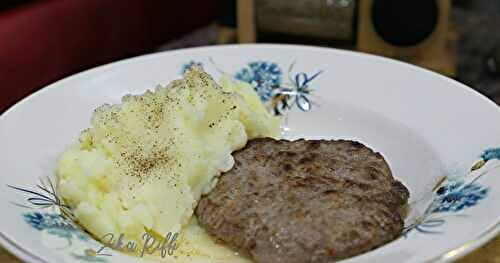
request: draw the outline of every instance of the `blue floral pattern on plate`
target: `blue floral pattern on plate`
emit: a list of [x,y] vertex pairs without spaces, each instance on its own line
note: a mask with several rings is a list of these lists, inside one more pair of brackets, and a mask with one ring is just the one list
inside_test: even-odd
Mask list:
[[[312,74],[301,72],[292,74],[294,63],[290,65],[287,78],[283,78],[283,73],[279,65],[273,62],[265,61],[255,61],[249,63],[232,76],[236,79],[249,83],[254,87],[263,102],[270,102],[275,114],[281,114],[285,111],[291,109],[295,106],[303,111],[310,111],[312,103],[308,97],[314,89],[311,85],[312,81],[320,75],[322,71]],[[51,235],[66,239],[70,245],[73,239],[88,242],[89,247],[96,245],[96,241],[75,225],[71,211],[58,196],[53,184],[49,179],[48,185],[42,184],[37,186],[40,191],[38,192],[24,188],[9,186],[14,189],[28,195],[27,201],[32,207],[40,210],[23,214],[24,221],[38,231],[44,231]],[[421,233],[431,234],[440,233],[437,229],[446,223],[445,218],[433,216],[446,214],[459,215],[463,210],[477,205],[488,196],[489,190],[476,182],[479,177],[471,181],[454,181],[448,182],[437,190],[431,203],[421,217],[414,223],[406,227],[404,231],[405,235],[411,231],[416,230]],[[480,160],[472,166],[471,171],[481,169],[489,160],[500,160],[500,148],[492,148],[484,151],[480,156]],[[70,255],[76,260],[92,262],[106,262],[105,258],[99,256],[95,250],[88,248],[81,253],[70,252]],[[202,66],[202,63],[193,60],[181,66],[181,74],[194,66]],[[46,212],[50,208],[55,208],[55,212]]]
[[[460,180],[456,181],[450,181],[437,189],[431,203],[421,217],[413,223],[405,227],[404,232],[405,235],[411,231],[416,230],[421,233],[430,234],[436,234],[442,232],[434,230],[446,223],[445,216],[464,216],[461,212],[466,209],[477,205],[482,200],[486,198],[489,192],[488,188],[484,187],[476,182],[489,171],[485,171],[472,178],[464,177]],[[474,164],[470,170],[472,172],[481,169],[488,162],[492,160],[500,160],[500,148],[491,148],[484,151],[480,156],[480,160]]]
[[[303,111],[309,111],[313,104],[309,97],[314,90],[310,83],[323,72],[319,71],[313,74],[308,74],[304,72],[293,73],[295,62],[290,65],[288,71],[288,77],[284,76],[282,68],[277,63],[269,61],[253,61],[248,63],[234,74],[225,72],[217,67],[214,62],[210,57],[210,61],[218,71],[226,75],[231,76],[236,80],[246,82],[253,86],[263,103],[269,107],[273,114],[278,115],[284,115],[287,111],[296,107]],[[202,66],[201,62],[190,61],[181,65],[181,74],[195,65]]]
[[434,195],[434,197],[424,213],[414,222],[404,228],[403,232],[405,236],[413,230],[426,234],[437,234],[442,233],[439,229],[439,227],[443,226],[446,222],[445,218],[449,216],[465,216],[460,212],[465,209],[476,205],[483,199],[487,197],[488,189],[474,182],[466,183],[463,181],[451,181],[438,189]]
[[477,205],[479,201],[483,199],[487,196],[489,189],[473,183],[464,185],[464,182],[453,182],[438,189],[436,199],[434,199],[432,206],[433,208],[431,212],[433,213],[444,212],[458,212],[466,208],[471,207]]
[[281,86],[282,82],[282,70],[276,63],[263,61],[257,61],[255,62],[251,62],[245,67],[236,73],[234,77],[239,80],[246,82],[254,86],[255,89],[258,94],[263,102],[269,101],[273,95],[273,90]]
[[500,148],[492,148],[485,150],[481,155],[481,159],[485,162],[496,159],[496,160],[500,160]]
[[310,76],[303,72],[296,74],[294,78],[290,78],[291,85],[279,87],[273,96],[273,110],[276,115],[281,115],[287,110],[291,110],[293,106],[297,106],[301,110],[305,112],[311,110],[311,102],[308,97],[312,92],[313,90],[310,84],[314,79],[322,73],[322,70]]
[[73,238],[77,238],[84,241],[89,240],[89,236],[76,227],[71,222],[64,218],[59,214],[43,212],[31,212],[23,214],[24,220],[29,224],[36,229],[41,231],[46,230],[51,234],[64,238],[65,238],[69,241]]
[[[25,199],[30,206],[22,205],[15,203],[14,204],[21,207],[37,210],[24,213],[22,215],[25,222],[40,232],[44,232],[52,236],[61,238],[66,241],[66,245],[60,249],[70,249],[74,251],[69,253],[73,258],[81,261],[94,262],[106,262],[106,259],[98,256],[109,256],[109,254],[97,254],[91,247],[95,247],[99,244],[75,224],[73,220],[74,216],[68,206],[66,206],[58,195],[55,187],[50,178],[46,178],[46,180],[41,180],[37,187],[40,191],[31,190],[26,188],[17,187],[8,185],[9,187],[29,196]],[[75,241],[83,242],[85,247],[82,253],[75,253],[73,247]],[[76,250],[81,249],[77,245]]]

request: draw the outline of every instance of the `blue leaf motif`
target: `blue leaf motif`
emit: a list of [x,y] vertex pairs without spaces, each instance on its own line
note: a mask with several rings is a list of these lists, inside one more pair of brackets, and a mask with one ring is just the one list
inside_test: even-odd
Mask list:
[[322,71],[319,71],[310,77],[305,73],[304,72],[298,73],[295,77],[295,85],[298,92],[303,93],[309,94],[310,90],[309,89],[309,83],[322,73]]
[[296,103],[300,110],[301,109],[303,111],[309,111],[311,107],[310,101],[309,100],[305,95],[301,94],[296,96]]
[[74,226],[69,222],[65,218],[58,214],[48,213],[33,212],[23,214],[24,220],[30,225],[36,229],[40,231],[45,230],[50,234],[58,236],[63,238],[70,239],[75,237],[83,241],[88,240],[88,236],[82,231]]
[[282,82],[282,71],[280,67],[275,63],[271,62],[259,61],[255,61],[257,62],[252,62],[235,74],[235,78],[253,85],[255,90],[263,101],[267,101],[271,98],[273,89],[274,89],[280,86]]
[[36,229],[38,230],[42,230],[46,228],[47,227],[44,223],[43,217],[41,213],[37,212],[33,212],[35,213],[28,213],[23,215],[26,222]]
[[487,162],[494,159],[499,160],[500,160],[500,148],[491,148],[486,150],[482,153],[481,158],[486,162]]
[[486,188],[474,183],[463,185],[463,182],[454,182],[442,187],[438,190],[438,194],[437,198],[433,201],[432,206],[431,213],[446,212],[457,212],[469,207],[477,205],[480,200],[484,199],[487,195],[489,190]]
[[[37,208],[45,208],[54,207],[59,209],[59,213],[41,212],[36,211],[25,213],[22,216],[26,223],[39,231],[43,231],[48,234],[62,238],[67,241],[67,246],[71,246],[74,239],[77,238],[78,240],[88,242],[92,240],[85,232],[75,225],[71,219],[73,215],[71,211],[62,201],[57,195],[54,185],[48,177],[47,179],[36,186],[42,192],[39,192],[25,188],[8,185],[8,187],[30,196],[26,199],[30,204]],[[106,262],[106,260],[101,258],[97,258],[96,255],[88,255],[85,253],[82,255],[72,254],[75,259],[92,262]],[[22,206],[28,208],[34,208],[27,206]]]
[[285,87],[281,86],[274,89],[272,94],[273,108],[276,115],[281,115],[286,110],[292,109],[295,105],[301,110],[305,112],[309,111],[311,108],[311,103],[308,97],[311,93],[312,89],[309,85],[312,80],[313,80],[323,72],[319,71],[311,76],[303,72],[296,74],[292,82],[292,87]]

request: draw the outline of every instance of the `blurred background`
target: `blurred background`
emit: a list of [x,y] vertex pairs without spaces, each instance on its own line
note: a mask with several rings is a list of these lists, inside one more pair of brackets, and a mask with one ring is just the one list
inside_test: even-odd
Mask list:
[[201,1],[191,0],[176,1],[152,0],[0,0],[0,80],[1,86],[0,113],[22,98],[52,82],[83,70],[114,61],[142,54],[187,47],[236,43],[292,43],[325,46],[360,51],[395,58],[427,68],[461,81],[500,103],[500,1],[486,0],[421,0],[417,1],[377,0],[210,0]]
[[[100,65],[129,57],[155,52],[188,47],[237,43],[292,43],[324,46],[366,52],[394,58],[424,67],[465,83],[500,104],[500,0],[420,0],[416,1],[382,0],[186,0],[178,1],[150,0],[0,0],[0,113],[24,97],[46,85],[72,74]],[[464,262],[500,262],[500,242],[498,238],[462,261]],[[0,262],[16,262],[14,258],[0,249]]]

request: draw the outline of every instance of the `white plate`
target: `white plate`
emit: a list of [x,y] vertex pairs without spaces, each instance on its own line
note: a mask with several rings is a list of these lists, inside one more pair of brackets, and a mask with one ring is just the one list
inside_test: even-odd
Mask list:
[[[0,117],[0,187],[0,208],[2,212],[0,243],[22,259],[31,262],[72,262],[78,259],[84,261],[121,262],[134,260],[115,251],[111,257],[89,255],[89,248],[97,249],[100,245],[90,237],[76,229],[57,215],[57,209],[47,208],[27,209],[14,204],[30,205],[28,198],[36,195],[7,187],[7,185],[34,190],[39,178],[52,176],[56,159],[66,146],[76,139],[80,131],[88,125],[93,109],[104,103],[118,103],[123,95],[143,93],[147,89],[180,77],[181,71],[191,63],[199,63],[218,80],[222,72],[253,84],[265,100],[277,92],[289,90],[295,91],[286,101],[290,107],[282,111],[288,116],[287,138],[345,138],[358,140],[383,154],[388,161],[394,174],[410,189],[411,212],[406,222],[407,234],[375,250],[347,260],[349,262],[410,262],[449,261],[464,255],[496,235],[499,229],[500,178],[498,174],[500,137],[500,110],[495,104],[481,95],[459,83],[423,69],[380,57],[324,48],[280,45],[237,45],[189,49],[143,56],[99,67],[54,83],[20,102]],[[444,177],[448,178],[440,185],[438,194],[432,193],[433,187]],[[470,173],[473,164],[477,169]]]

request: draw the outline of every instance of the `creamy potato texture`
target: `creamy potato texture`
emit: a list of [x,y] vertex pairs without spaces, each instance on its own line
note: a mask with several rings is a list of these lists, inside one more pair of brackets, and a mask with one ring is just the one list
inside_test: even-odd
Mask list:
[[193,216],[193,211],[201,195],[211,190],[215,184],[220,173],[231,169],[233,163],[232,152],[243,147],[249,139],[260,137],[279,137],[279,121],[268,113],[251,86],[243,83],[235,83],[225,78],[219,87],[201,68],[192,68],[182,79],[174,81],[166,87],[160,87],[137,96],[125,96],[120,105],[105,105],[96,109],[89,128],[82,132],[78,142],[69,147],[60,158],[56,172],[59,193],[72,209],[80,224],[98,238],[110,233],[125,234],[126,239],[140,241],[145,231],[151,231],[161,236],[169,232],[189,233],[186,238],[199,227],[189,222]]

